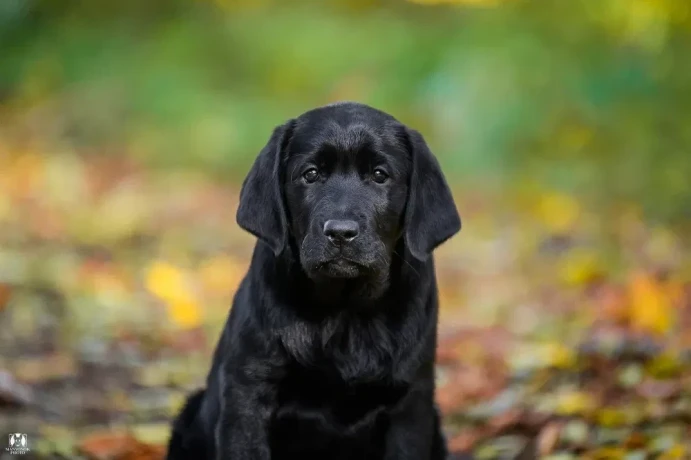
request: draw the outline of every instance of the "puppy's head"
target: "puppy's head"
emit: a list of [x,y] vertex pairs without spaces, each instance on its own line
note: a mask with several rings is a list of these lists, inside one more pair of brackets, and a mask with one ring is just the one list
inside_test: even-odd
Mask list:
[[277,128],[255,162],[243,185],[237,217],[240,226],[271,246],[276,256],[291,246],[297,248],[297,256],[305,272],[312,280],[387,277],[397,244],[403,239],[405,249],[415,258],[425,260],[436,247],[460,230],[461,223],[450,191],[437,162],[419,133],[406,127],[389,115],[361,104],[339,103],[312,110]]

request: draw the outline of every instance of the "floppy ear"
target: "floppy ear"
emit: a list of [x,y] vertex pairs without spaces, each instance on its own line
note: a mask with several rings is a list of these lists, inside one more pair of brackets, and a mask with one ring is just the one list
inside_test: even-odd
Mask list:
[[282,185],[282,179],[280,169],[282,152],[291,138],[294,121],[293,120],[275,128],[267,144],[261,151],[255,161],[241,188],[239,204],[236,215],[236,219],[239,226],[270,246],[277,257],[285,246],[287,239],[287,218],[283,200]]
[[407,206],[405,216],[405,232],[404,236],[407,248],[416,259],[426,260],[433,250],[459,231],[461,227],[461,220],[455,205],[452,194],[438,163],[422,136],[418,131],[411,129],[406,129],[409,146],[412,158],[412,168]]

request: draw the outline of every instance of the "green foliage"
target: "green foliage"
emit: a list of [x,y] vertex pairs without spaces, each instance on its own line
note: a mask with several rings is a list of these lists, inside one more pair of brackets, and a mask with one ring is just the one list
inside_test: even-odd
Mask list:
[[96,4],[73,1],[7,0],[0,9],[0,92],[7,102],[10,130],[21,124],[13,114],[47,110],[51,125],[39,135],[81,148],[99,151],[102,145],[115,146],[152,165],[203,168],[239,180],[274,125],[310,107],[336,99],[357,99],[388,110],[422,130],[439,155],[452,181],[468,185],[493,179],[507,187],[527,181],[568,189],[587,196],[604,210],[623,201],[639,202],[654,219],[686,222],[691,195],[690,114],[689,8],[682,0],[575,2],[517,0],[500,2],[456,1],[457,5],[426,6],[402,2],[342,0],[330,3],[303,0],[286,5],[279,2],[107,1]]

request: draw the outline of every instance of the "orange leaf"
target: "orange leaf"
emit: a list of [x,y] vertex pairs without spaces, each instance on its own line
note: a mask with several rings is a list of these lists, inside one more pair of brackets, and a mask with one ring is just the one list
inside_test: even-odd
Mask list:
[[92,460],[162,460],[165,455],[165,447],[146,444],[139,441],[132,435],[127,433],[99,432],[91,435],[84,439],[80,444],[79,451],[88,458]]
[[643,331],[662,335],[668,332],[671,328],[673,316],[673,303],[668,292],[664,288],[664,286],[652,277],[645,274],[637,274],[632,279],[629,285],[629,294],[631,322],[635,329]]
[[12,289],[10,285],[5,283],[0,283],[0,311],[2,311],[8,304],[12,294]]
[[629,308],[626,296],[626,292],[618,286],[614,285],[608,285],[600,287],[595,294],[595,313],[597,317],[618,324],[624,324],[628,321],[629,313]]
[[96,433],[89,436],[82,441],[79,447],[80,452],[89,458],[95,460],[118,459],[126,455],[132,450],[132,446],[136,444],[137,440],[131,435],[126,433],[117,433],[105,432],[103,433]]
[[483,437],[483,433],[481,429],[471,429],[463,431],[450,439],[448,445],[450,452],[457,454],[464,453],[468,451]]

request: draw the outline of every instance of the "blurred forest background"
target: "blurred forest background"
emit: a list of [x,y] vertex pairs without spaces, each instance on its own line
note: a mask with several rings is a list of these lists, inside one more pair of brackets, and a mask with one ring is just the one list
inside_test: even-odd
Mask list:
[[74,0],[0,0],[0,433],[28,433],[31,451],[26,458],[161,459],[170,419],[189,390],[203,384],[210,355],[255,241],[234,224],[239,184],[274,126],[312,107],[339,100],[358,100],[389,112],[425,134],[453,186],[464,223],[464,231],[437,252],[442,306],[438,394],[453,450],[474,452],[477,458],[691,459],[691,112],[691,4],[686,0],[352,0],[279,2],[274,0],[130,0],[90,2]]

